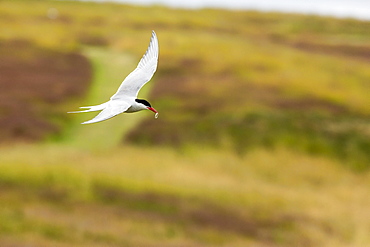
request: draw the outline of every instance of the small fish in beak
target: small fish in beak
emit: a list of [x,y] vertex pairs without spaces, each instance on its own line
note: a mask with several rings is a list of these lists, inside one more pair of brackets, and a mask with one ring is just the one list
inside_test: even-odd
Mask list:
[[158,118],[158,111],[151,107],[146,108],[154,112],[155,114],[155,118]]

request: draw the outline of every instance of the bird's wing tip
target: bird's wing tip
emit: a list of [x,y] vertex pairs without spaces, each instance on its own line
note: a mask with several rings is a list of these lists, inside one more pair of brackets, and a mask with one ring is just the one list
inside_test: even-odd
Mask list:
[[83,124],[85,124],[83,125],[93,123],[96,121],[93,121],[93,119],[80,123]]
[[92,119],[91,119],[87,121],[80,123],[83,124],[89,124],[99,122],[103,120],[100,120],[96,121],[96,119],[94,118]]

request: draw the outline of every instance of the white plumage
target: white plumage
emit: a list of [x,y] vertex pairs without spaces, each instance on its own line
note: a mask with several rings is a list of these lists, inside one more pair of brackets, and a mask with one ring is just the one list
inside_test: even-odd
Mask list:
[[88,121],[81,123],[86,124],[94,123],[106,120],[124,112],[134,112],[147,109],[155,112],[157,117],[158,113],[155,109],[151,107],[150,103],[145,100],[137,99],[138,92],[153,76],[157,68],[158,61],[159,49],[156,33],[152,30],[152,34],[148,48],[135,70],[130,73],[123,81],[115,94],[111,97],[109,101],[99,105],[82,107],[79,108],[88,110],[84,110],[71,112],[68,113],[77,113],[86,112],[101,111],[96,117]]

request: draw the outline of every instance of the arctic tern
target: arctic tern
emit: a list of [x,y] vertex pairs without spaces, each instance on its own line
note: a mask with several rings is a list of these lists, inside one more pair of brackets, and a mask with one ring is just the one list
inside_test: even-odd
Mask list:
[[87,124],[99,122],[109,119],[121,113],[130,113],[148,109],[147,110],[155,112],[155,118],[158,118],[158,112],[153,108],[149,102],[143,99],[138,99],[137,96],[140,90],[153,76],[157,68],[159,51],[158,42],[156,34],[153,30],[148,48],[135,70],[130,73],[123,81],[115,94],[106,102],[99,105],[80,107],[80,108],[85,110],[70,112],[68,113],[77,113],[86,112],[101,111],[97,116],[90,120],[82,123],[83,124]]

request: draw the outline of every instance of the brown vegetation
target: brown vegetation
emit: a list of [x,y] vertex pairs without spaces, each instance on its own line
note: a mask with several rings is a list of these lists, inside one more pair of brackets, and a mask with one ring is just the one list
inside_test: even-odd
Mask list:
[[56,115],[60,114],[56,106],[66,100],[80,95],[84,93],[91,78],[91,66],[88,60],[84,57],[76,53],[63,53],[39,48],[28,42],[22,41],[0,42],[0,130],[0,141],[7,141],[11,139],[30,140],[38,140],[44,137],[48,134],[58,132],[58,127],[50,121]]

